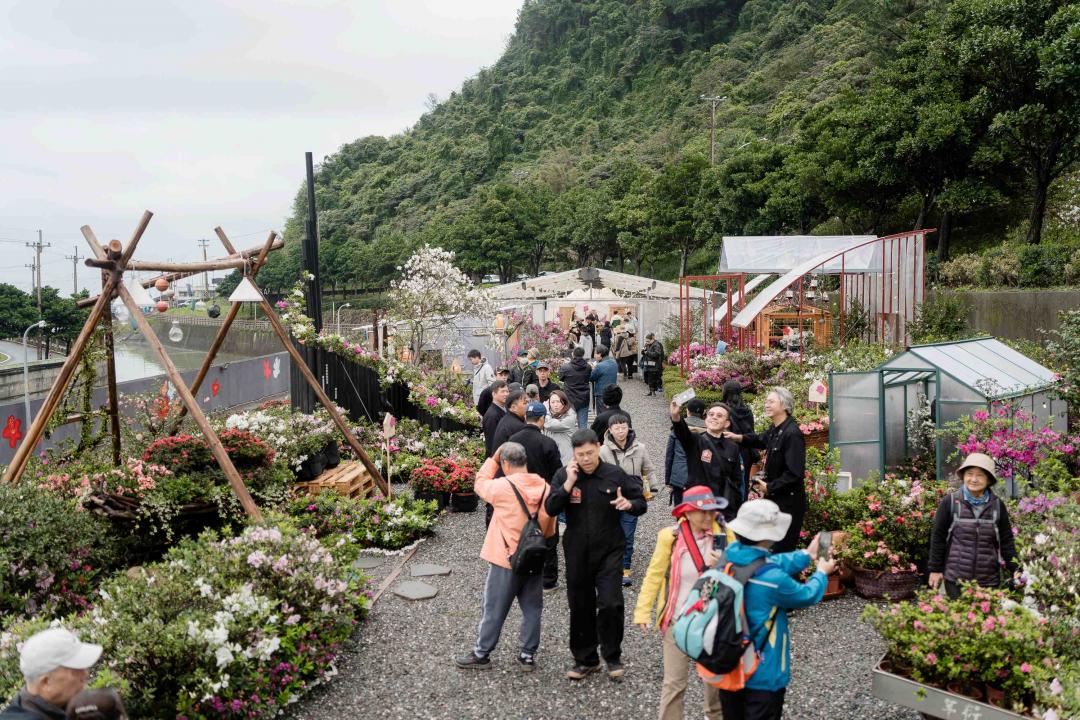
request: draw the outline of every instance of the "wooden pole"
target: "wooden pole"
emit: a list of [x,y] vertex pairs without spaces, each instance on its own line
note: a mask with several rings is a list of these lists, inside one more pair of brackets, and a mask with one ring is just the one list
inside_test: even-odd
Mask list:
[[5,470],[2,481],[6,483],[11,483],[20,477],[33,450],[67,389],[82,354],[104,312],[108,310],[109,298],[118,283],[119,273],[112,273],[109,278],[103,291],[90,313],[51,387],[50,391],[38,412],[26,436],[16,450],[11,462]]
[[[233,245],[221,227],[219,226],[214,228],[214,232],[222,243],[226,250],[231,255],[236,254],[236,251]],[[271,235],[275,235],[275,232],[271,231]]]
[[319,382],[293,344],[276,313],[265,298],[260,303],[272,327],[291,356],[292,360],[330,415],[352,449],[375,481],[384,495],[389,496],[390,490],[389,485],[367,455],[347,424],[323,390]]
[[[178,272],[166,273],[140,282],[144,288],[150,288],[157,280],[162,278],[171,283],[200,273],[197,271],[185,272]],[[254,256],[261,251],[261,246],[257,246],[241,251],[239,254],[241,258],[249,258]],[[98,297],[94,296],[77,301],[77,307],[88,307],[93,305],[96,301]],[[274,243],[270,250],[279,250],[285,245],[279,237]],[[105,257],[104,251],[102,249],[102,257]]]
[[[126,270],[157,272],[183,272],[195,274],[212,270],[242,269],[250,262],[245,258],[236,258],[199,262],[134,261],[130,261],[125,267]],[[111,261],[94,258],[87,258],[84,262],[89,267],[109,269],[114,265]]]
[[83,235],[91,249],[92,253],[99,259],[105,259],[106,257],[103,247],[101,246],[89,225],[85,225],[80,229]]
[[[107,396],[107,410],[111,426],[112,452],[114,466],[119,466],[121,461],[121,437],[119,416],[113,329],[111,310],[102,314],[101,321],[103,332],[106,355],[108,398]],[[102,286],[106,286],[107,274],[102,272]],[[109,302],[111,306],[111,297]]]
[[[241,303],[232,303],[227,314],[214,339],[191,386],[191,391],[193,395],[197,394],[229,330],[241,307]],[[252,271],[252,278],[256,275],[259,269],[264,263],[277,234],[272,230],[260,255],[255,261]],[[185,408],[181,407],[178,416],[169,431],[169,435],[175,435],[179,429],[186,412]]]
[[221,469],[225,474],[233,490],[247,514],[257,522],[262,522],[262,515],[249,493],[243,481],[213,429],[160,341],[126,287],[120,284],[117,288],[121,298],[128,307],[140,330],[155,353],[184,404],[200,429]]

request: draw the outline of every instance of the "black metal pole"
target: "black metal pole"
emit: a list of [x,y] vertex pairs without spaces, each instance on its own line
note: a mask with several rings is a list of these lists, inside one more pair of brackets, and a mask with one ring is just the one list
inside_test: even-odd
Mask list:
[[[322,331],[321,284],[318,251],[318,230],[312,152],[305,152],[308,211],[305,236],[302,246],[302,256],[304,271],[315,278],[305,283],[305,291],[308,316],[312,318],[316,332]],[[293,397],[293,403],[306,413],[312,412],[316,403],[315,392],[305,383],[300,383],[297,388],[299,397]],[[322,377],[321,351],[314,347],[306,347],[303,352],[309,368],[315,377]]]

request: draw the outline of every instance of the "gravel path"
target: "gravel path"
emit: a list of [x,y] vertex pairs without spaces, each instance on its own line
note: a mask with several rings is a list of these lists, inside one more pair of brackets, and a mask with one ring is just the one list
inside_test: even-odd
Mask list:
[[[515,605],[508,618],[490,670],[466,672],[455,667],[452,659],[472,648],[479,622],[486,563],[477,557],[484,533],[483,512],[445,515],[439,522],[437,537],[422,544],[409,564],[436,563],[452,566],[451,575],[425,579],[440,589],[434,599],[410,603],[386,591],[339,663],[340,676],[302,701],[289,716],[297,720],[363,715],[381,718],[648,718],[656,715],[662,678],[661,641],[655,630],[646,635],[630,624],[638,583],[625,591],[627,623],[623,657],[628,673],[619,685],[598,674],[578,684],[564,679],[572,660],[567,647],[568,613],[564,589],[546,594],[542,638],[535,673],[519,673],[515,662],[520,614]],[[914,720],[916,713],[880,702],[870,695],[870,670],[884,650],[874,631],[858,620],[865,602],[852,594],[793,614],[793,680],[788,690],[785,717],[800,719],[874,718],[878,720]],[[635,429],[661,469],[669,426],[663,397],[644,397],[645,385],[635,380],[625,383],[623,407],[631,413]],[[671,521],[664,490],[639,521],[634,566],[635,581],[639,581],[649,561],[657,530]],[[701,717],[702,687],[692,676],[686,703],[688,717]],[[382,582],[397,562],[391,557],[372,572],[376,582]],[[407,566],[394,584],[409,577]]]

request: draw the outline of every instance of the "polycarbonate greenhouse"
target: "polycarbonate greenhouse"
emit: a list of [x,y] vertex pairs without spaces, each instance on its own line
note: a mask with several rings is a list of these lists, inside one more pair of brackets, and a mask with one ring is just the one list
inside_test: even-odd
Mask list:
[[[903,460],[910,453],[908,413],[924,402],[929,402],[930,418],[937,428],[999,401],[1007,400],[1056,430],[1065,431],[1067,427],[1067,407],[1064,401],[1051,397],[1056,378],[1054,372],[995,339],[987,337],[962,341],[912,346],[872,371],[831,373],[829,399],[830,423],[830,444],[840,450],[842,471],[850,472],[855,485],[874,471],[883,475],[886,468]],[[938,476],[943,477],[953,469],[947,460],[953,450],[938,439],[936,450]]]

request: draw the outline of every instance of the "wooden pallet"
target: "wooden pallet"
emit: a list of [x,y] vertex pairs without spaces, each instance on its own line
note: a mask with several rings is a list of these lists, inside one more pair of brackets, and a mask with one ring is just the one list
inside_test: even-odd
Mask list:
[[313,496],[328,491],[333,491],[340,495],[348,497],[367,497],[375,494],[377,488],[372,478],[360,461],[344,461],[336,467],[325,471],[314,480],[306,482],[300,482],[295,485],[299,490]]

